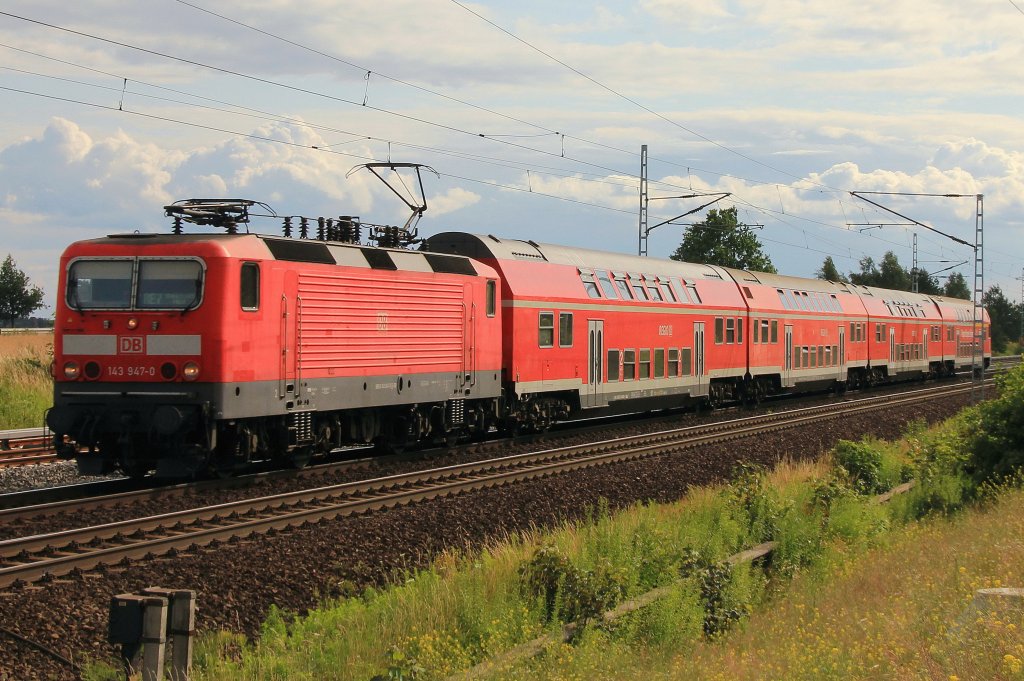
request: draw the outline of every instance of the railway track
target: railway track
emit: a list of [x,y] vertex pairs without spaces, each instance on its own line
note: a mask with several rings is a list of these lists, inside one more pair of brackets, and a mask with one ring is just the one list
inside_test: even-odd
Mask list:
[[921,400],[970,393],[970,384],[935,387],[714,423],[516,455],[233,502],[96,526],[0,541],[0,589],[19,583],[38,582],[127,560],[146,559],[222,542],[343,516],[364,513],[523,480],[560,474],[571,470],[668,454],[697,446],[759,435],[864,412],[889,410]]
[[46,428],[27,428],[21,429],[0,431],[0,468],[53,462],[58,459],[51,445],[50,434]]

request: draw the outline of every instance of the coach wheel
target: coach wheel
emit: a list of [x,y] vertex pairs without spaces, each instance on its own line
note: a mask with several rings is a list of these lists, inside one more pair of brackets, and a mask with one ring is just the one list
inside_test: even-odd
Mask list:
[[715,409],[721,407],[724,402],[724,387],[718,384],[714,384],[710,386],[708,401],[710,408]]
[[312,456],[312,447],[308,446],[303,446],[301,447],[297,447],[290,451],[288,455],[289,464],[295,469],[299,470],[308,466]]

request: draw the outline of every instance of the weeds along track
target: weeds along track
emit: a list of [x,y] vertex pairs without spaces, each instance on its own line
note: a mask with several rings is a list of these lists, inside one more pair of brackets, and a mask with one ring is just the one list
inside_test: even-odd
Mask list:
[[942,386],[703,425],[680,428],[479,461],[202,507],[77,529],[0,541],[0,588],[41,581],[79,571],[188,550],[215,542],[231,541],[257,534],[266,534],[342,516],[367,513],[444,496],[623,461],[659,456],[695,447],[751,437],[866,412],[887,411],[932,399],[970,392],[970,385]]

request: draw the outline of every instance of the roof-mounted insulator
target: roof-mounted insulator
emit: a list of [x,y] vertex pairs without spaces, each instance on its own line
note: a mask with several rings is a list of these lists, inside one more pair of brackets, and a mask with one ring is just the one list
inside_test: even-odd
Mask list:
[[292,235],[292,226],[291,222],[292,218],[289,216],[284,217],[283,234],[286,238],[290,238]]
[[301,239],[308,239],[308,218],[304,217],[300,217],[300,229],[299,233]]
[[317,220],[318,221],[317,238],[318,240],[322,241],[326,240],[325,221],[324,217],[318,217]]

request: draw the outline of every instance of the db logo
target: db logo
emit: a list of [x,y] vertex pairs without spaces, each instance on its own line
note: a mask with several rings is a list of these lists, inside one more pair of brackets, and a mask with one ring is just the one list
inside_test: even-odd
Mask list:
[[144,344],[143,337],[133,337],[123,336],[119,338],[119,354],[142,354],[144,351]]

